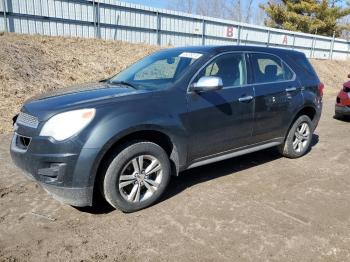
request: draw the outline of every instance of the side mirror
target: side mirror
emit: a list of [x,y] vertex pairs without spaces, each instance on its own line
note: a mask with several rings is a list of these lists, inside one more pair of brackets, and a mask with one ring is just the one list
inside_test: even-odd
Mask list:
[[195,83],[190,87],[190,91],[199,92],[208,91],[212,91],[221,89],[223,87],[223,83],[221,78],[219,77],[209,76],[205,77],[207,76],[200,78],[197,83]]

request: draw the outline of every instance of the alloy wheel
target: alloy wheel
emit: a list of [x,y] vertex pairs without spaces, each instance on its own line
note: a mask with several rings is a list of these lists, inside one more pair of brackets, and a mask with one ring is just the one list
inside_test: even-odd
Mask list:
[[150,155],[139,155],[127,163],[122,170],[121,174],[119,178],[119,191],[123,198],[129,202],[136,203],[144,201],[151,197],[158,189],[160,184],[162,181],[162,167],[160,161],[156,158]]
[[302,153],[306,146],[307,148],[310,138],[310,129],[309,125],[305,122],[302,122],[297,128],[294,135],[293,142],[293,148],[295,151],[296,152],[300,153],[301,151]]

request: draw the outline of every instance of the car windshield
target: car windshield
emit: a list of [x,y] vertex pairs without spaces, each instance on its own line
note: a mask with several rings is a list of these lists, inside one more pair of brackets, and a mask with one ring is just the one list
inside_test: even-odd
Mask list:
[[167,50],[165,51],[160,51],[142,59],[110,79],[109,83],[119,83],[128,85],[135,88],[158,89],[167,88],[183,76],[183,75],[188,69],[192,65],[204,55],[198,52],[187,52],[175,50]]

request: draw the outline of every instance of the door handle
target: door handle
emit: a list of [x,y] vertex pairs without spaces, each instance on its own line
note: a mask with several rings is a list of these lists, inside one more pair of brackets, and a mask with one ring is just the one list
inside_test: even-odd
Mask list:
[[240,102],[248,102],[252,100],[253,98],[253,96],[244,96],[246,97],[242,97],[237,100]]
[[297,90],[297,88],[295,87],[288,87],[290,88],[286,88],[285,91],[288,92],[292,92]]

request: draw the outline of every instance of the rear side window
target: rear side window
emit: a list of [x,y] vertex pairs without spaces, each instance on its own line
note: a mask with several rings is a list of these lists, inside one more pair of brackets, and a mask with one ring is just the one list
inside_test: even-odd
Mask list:
[[289,80],[293,80],[294,74],[288,66],[279,58],[275,56],[268,54],[259,53],[255,53],[250,55],[252,63],[252,69],[254,77],[255,83],[266,83],[284,81]]
[[299,56],[294,56],[290,59],[293,61],[294,61],[295,65],[299,67],[306,77],[313,79],[318,77],[312,66],[308,60],[305,55],[297,55]]
[[246,72],[246,68],[244,56],[243,54],[235,53],[225,54],[218,57],[202,69],[196,77],[194,82],[197,82],[201,77],[206,76],[214,76],[219,77],[222,79],[224,87],[228,87],[241,86],[247,83]]

